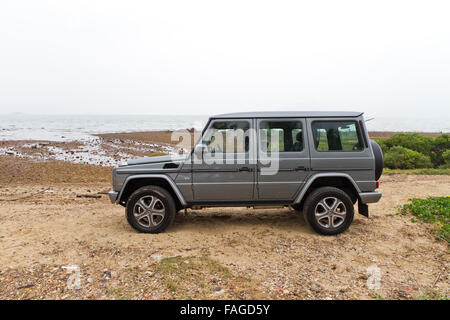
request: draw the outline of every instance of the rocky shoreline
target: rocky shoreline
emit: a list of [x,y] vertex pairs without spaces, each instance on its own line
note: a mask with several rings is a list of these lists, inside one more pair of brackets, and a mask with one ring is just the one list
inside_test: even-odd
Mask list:
[[[146,156],[150,156],[164,154],[182,154],[189,151],[196,137],[199,132],[191,128],[184,131],[192,133],[190,145],[177,146],[178,141],[172,141],[172,135],[173,131],[168,130],[160,131],[138,132],[114,133],[100,134],[73,141],[62,142],[41,140],[6,140],[0,141],[0,155],[8,155],[38,161],[42,161],[57,160],[83,164],[89,164],[108,167],[113,167],[128,160]],[[396,133],[394,132],[369,132],[370,137],[388,137]],[[431,136],[438,135],[438,133],[425,133]]]
[[74,163],[98,165],[99,166],[113,167],[127,160],[147,156],[162,154],[172,154],[176,153],[174,146],[166,144],[156,143],[148,143],[130,140],[112,139],[107,140],[97,137],[69,142],[37,141],[30,140],[18,141],[0,141],[0,155],[9,155],[21,158],[39,161],[47,161],[52,160],[65,161]]

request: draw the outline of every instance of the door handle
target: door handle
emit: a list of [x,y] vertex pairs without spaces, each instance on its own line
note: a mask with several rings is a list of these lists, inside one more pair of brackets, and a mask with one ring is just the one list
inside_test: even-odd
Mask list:
[[251,172],[253,170],[251,168],[247,167],[241,167],[237,170],[240,172],[247,171],[247,172]]
[[294,171],[307,171],[308,169],[306,167],[302,166],[297,166],[299,167],[294,168]]

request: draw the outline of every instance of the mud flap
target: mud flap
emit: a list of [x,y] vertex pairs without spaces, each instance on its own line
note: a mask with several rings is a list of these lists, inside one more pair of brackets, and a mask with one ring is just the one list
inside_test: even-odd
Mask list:
[[368,205],[363,203],[360,201],[358,201],[358,213],[366,217],[369,217],[369,210]]

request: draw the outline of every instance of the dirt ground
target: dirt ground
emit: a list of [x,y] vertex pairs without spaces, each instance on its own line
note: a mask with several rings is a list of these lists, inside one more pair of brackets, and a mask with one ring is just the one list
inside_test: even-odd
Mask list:
[[[384,196],[379,203],[370,205],[370,219],[357,214],[349,230],[341,235],[328,237],[317,235],[308,227],[301,214],[288,209],[219,208],[188,211],[187,215],[179,214],[174,223],[165,233],[154,235],[137,233],[126,222],[124,208],[110,203],[105,193],[110,187],[110,169],[93,166],[54,161],[44,163],[3,155],[0,176],[0,299],[167,299],[171,298],[242,299],[266,298],[271,299],[398,299],[437,298],[449,295],[449,244],[436,241],[428,224],[410,222],[411,217],[396,215],[396,207],[412,197],[445,196],[450,195],[450,176],[429,176],[395,175],[382,177],[381,190]],[[85,198],[86,194],[98,198]]]

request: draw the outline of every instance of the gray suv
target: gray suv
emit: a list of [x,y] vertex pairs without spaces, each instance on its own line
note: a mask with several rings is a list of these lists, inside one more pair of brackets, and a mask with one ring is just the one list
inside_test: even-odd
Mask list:
[[378,202],[382,194],[376,191],[383,167],[383,156],[379,145],[369,139],[362,113],[358,112],[256,112],[224,114],[211,117],[191,152],[182,157],[167,156],[149,157],[133,160],[113,170],[113,189],[108,193],[112,202],[126,207],[126,217],[131,226],[141,232],[158,233],[166,229],[172,222],[177,212],[187,208],[238,206],[255,207],[291,206],[295,210],[302,211],[306,220],[315,231],[329,236],[345,231],[353,221],[355,203],[360,214],[369,217],[368,203]]

